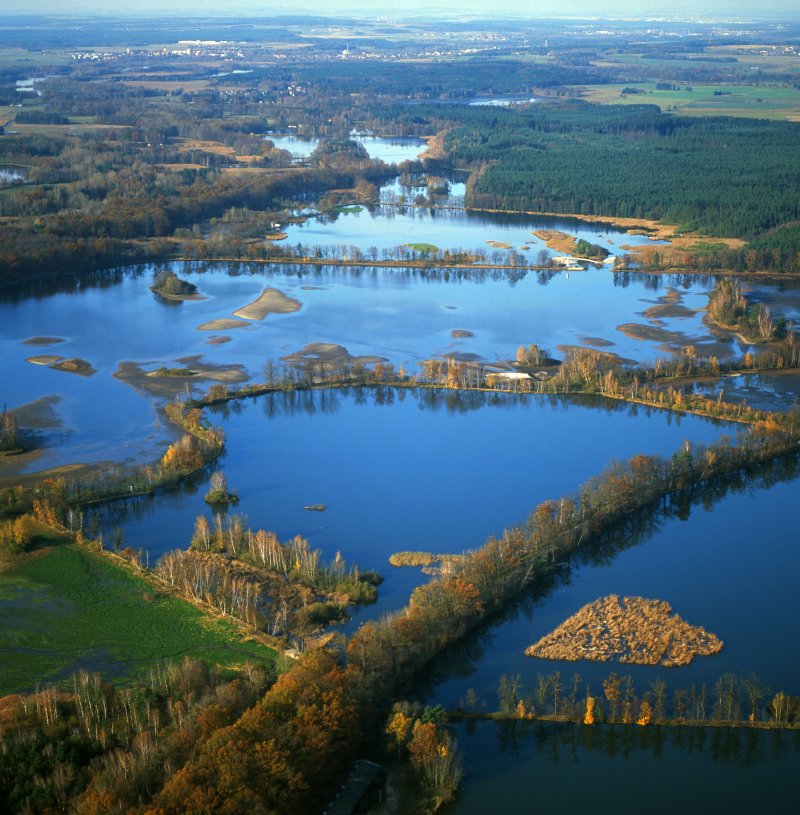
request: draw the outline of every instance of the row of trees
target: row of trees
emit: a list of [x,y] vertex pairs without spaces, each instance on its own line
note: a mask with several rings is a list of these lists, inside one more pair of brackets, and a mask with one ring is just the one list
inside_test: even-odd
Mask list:
[[[613,672],[603,679],[594,693],[578,672],[563,678],[559,670],[548,674],[537,674],[536,686],[531,690],[526,689],[519,674],[501,676],[498,685],[499,713],[518,718],[535,718],[548,717],[588,724],[607,722],[644,725],[681,723],[774,726],[784,727],[800,723],[800,697],[790,696],[783,691],[773,691],[754,674],[739,676],[727,672],[710,685],[703,683],[671,688],[661,677],[649,682],[645,690],[638,690],[632,677]],[[474,689],[468,689],[459,704],[460,712],[472,715],[486,715],[487,704]]]
[[725,439],[708,447],[688,445],[668,459],[641,455],[624,462],[615,462],[602,474],[585,483],[577,496],[545,501],[534,510],[524,525],[506,530],[500,538],[491,538],[482,548],[457,561],[448,574],[415,589],[407,608],[379,622],[363,624],[348,643],[349,668],[366,684],[365,692],[382,693],[390,690],[369,679],[397,675],[398,681],[420,669],[430,658],[473,628],[558,564],[564,562],[620,520],[641,509],[656,506],[663,508],[681,505],[681,491],[700,487],[781,456],[798,452],[797,434],[755,430],[740,437],[736,445]]

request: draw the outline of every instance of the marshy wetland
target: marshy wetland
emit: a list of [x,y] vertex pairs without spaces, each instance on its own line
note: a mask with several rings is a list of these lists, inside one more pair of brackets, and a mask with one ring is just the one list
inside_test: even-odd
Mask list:
[[[191,367],[197,373],[184,381],[158,382],[160,393],[204,388],[210,383],[261,379],[264,360],[296,362],[308,347],[321,343],[343,347],[353,358],[380,359],[413,372],[431,355],[504,366],[520,343],[535,342],[557,359],[573,347],[595,347],[622,359],[646,363],[691,344],[698,352],[725,360],[747,349],[735,336],[708,328],[703,311],[714,282],[710,277],[647,275],[589,267],[584,273],[428,269],[204,263],[178,263],[167,266],[198,288],[199,299],[170,300],[149,290],[150,281],[162,267],[134,267],[87,278],[76,292],[48,291],[48,283],[33,287],[27,292],[6,290],[0,297],[0,349],[4,375],[16,384],[9,408],[19,408],[42,399],[58,400],[58,433],[41,428],[36,461],[13,463],[22,473],[86,461],[147,460],[171,436],[152,404],[135,391],[157,387],[141,376],[159,368]],[[311,221],[299,228],[324,232],[331,247],[354,236],[342,234],[343,224],[362,223],[397,244],[410,238],[382,215],[364,210],[326,223]],[[411,213],[411,222],[464,223],[476,246],[483,235],[500,234],[498,225],[521,217],[493,216],[492,226],[471,224],[464,212]],[[757,284],[754,297],[778,301],[775,311],[790,319],[798,315],[797,300],[765,282]],[[369,232],[357,238],[366,253]],[[529,234],[535,223],[529,219],[521,230]]]
[[[578,347],[593,348],[625,361],[647,364],[689,345],[724,362],[748,350],[738,337],[718,330],[705,319],[705,307],[715,278],[614,272],[606,265],[590,265],[582,272],[312,266],[180,261],[169,265],[131,267],[88,277],[76,291],[60,291],[57,284],[4,291],[0,300],[0,359],[5,380],[14,382],[13,404],[29,437],[29,451],[0,460],[0,474],[5,480],[47,470],[67,473],[78,466],[152,462],[177,435],[159,409],[171,397],[265,379],[265,364],[301,370],[311,364],[388,364],[417,374],[423,361],[437,356],[509,371],[519,343],[534,342],[558,359]],[[301,533],[330,557],[339,549],[365,567],[388,575],[376,606],[358,611],[353,623],[401,606],[423,574],[388,567],[388,556],[414,542],[425,549],[458,554],[524,517],[538,501],[571,493],[610,461],[643,452],[668,455],[688,439],[701,444],[737,429],[702,419],[601,400],[572,402],[559,398],[376,389],[276,394],[221,406],[208,416],[226,432],[226,451],[220,463],[242,499],[237,511],[284,538]],[[365,253],[377,233],[388,247],[421,237],[410,230],[422,224],[444,246],[478,246],[494,235],[538,247],[535,232],[555,225],[567,235],[615,245],[648,239],[576,221],[418,208],[403,211],[381,207],[288,225],[321,246],[355,242]],[[154,560],[170,548],[188,545],[195,516],[207,512],[202,499],[208,476],[201,473],[176,489],[97,511],[106,534],[120,526],[130,546],[147,550]],[[795,290],[760,282],[747,293],[790,320],[799,313]],[[168,269],[198,292],[191,299],[169,300],[150,290],[153,279]],[[71,372],[59,362],[83,359],[89,369]],[[656,595],[682,611],[673,589]],[[310,516],[302,507],[322,503],[326,513]],[[779,380],[790,391],[797,377],[789,374]]]
[[[557,361],[583,347],[628,364],[650,364],[688,347],[726,363],[750,350],[745,339],[708,322],[705,310],[715,277],[613,271],[610,264],[588,264],[585,270],[353,266],[183,261],[132,267],[87,276],[75,291],[46,283],[0,293],[0,364],[25,441],[23,453],[0,458],[0,476],[6,484],[46,471],[69,476],[118,464],[144,464],[157,460],[179,433],[161,411],[169,399],[264,380],[268,371],[387,365],[417,374],[430,358],[475,364],[497,372],[513,371],[518,346],[535,343]],[[365,623],[401,608],[429,577],[413,565],[394,569],[389,556],[412,548],[458,556],[524,519],[537,502],[572,494],[613,460],[641,454],[665,456],[738,433],[734,424],[601,398],[375,386],[286,391],[207,407],[207,418],[225,432],[225,451],[217,463],[240,498],[227,517],[242,514],[253,528],[272,529],[283,542],[299,534],[330,559],[339,551],[361,568],[385,575],[376,603],[355,607],[335,629],[351,636]],[[787,537],[796,474],[789,471],[729,484],[675,514],[650,516],[623,537],[587,549],[440,658],[419,686],[420,698],[453,710],[469,692],[492,710],[500,676],[514,674],[531,692],[542,674],[573,675],[575,662],[524,656],[525,648],[591,601],[612,593],[658,597],[686,619],[718,634],[726,648],[683,667],[623,666],[643,688],[663,674],[669,683],[712,685],[721,674],[755,671],[771,686],[792,688],[799,666],[784,646],[799,612],[790,581],[798,558]],[[153,593],[133,576],[111,578],[110,565],[67,547],[4,573],[5,652],[26,655],[4,689],[24,690],[33,665],[41,679],[57,679],[82,666],[125,681],[142,673],[153,660],[191,653],[221,663],[272,654],[258,644],[231,645],[231,635],[198,626],[193,609]],[[340,251],[390,256],[397,246],[481,249],[489,262],[502,267],[511,251],[545,251],[550,229],[609,249],[649,239],[585,222],[424,207],[397,207],[397,203],[305,218],[286,226],[287,242],[310,244],[333,257]],[[189,546],[196,517],[225,511],[205,504],[211,472],[203,469],[169,489],[90,510],[83,521],[155,562],[168,551]],[[755,374],[692,383],[697,391],[735,401],[763,392],[753,407],[788,409],[796,402],[797,375]],[[747,286],[747,295],[789,321],[799,315],[797,291],[760,280]],[[491,785],[473,748],[489,738],[505,738],[502,724],[481,721],[461,738],[475,783]],[[190,283],[197,295],[166,299],[149,287],[165,270]],[[117,631],[117,613],[134,616],[141,625],[120,636],[83,633],[108,603],[108,632]],[[600,688],[608,666],[580,663],[583,690]],[[40,640],[32,633],[55,608],[65,626]],[[759,559],[782,567],[753,573],[751,545],[761,539]],[[609,775],[623,770],[589,752],[587,760]],[[529,746],[553,739],[548,729],[523,736]],[[53,568],[75,578],[56,585]],[[677,748],[676,767],[687,760]]]
[[384,769],[393,815],[537,810],[794,812],[800,735],[796,507],[800,470],[800,262],[797,20],[678,19],[633,9],[625,20],[406,19],[346,19],[333,8],[323,17],[90,17],[4,17],[0,51],[0,811],[27,813],[329,812]]

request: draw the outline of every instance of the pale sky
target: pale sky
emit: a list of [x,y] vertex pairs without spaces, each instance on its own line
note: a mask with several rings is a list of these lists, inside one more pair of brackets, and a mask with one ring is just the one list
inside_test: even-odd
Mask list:
[[375,0],[365,3],[354,0],[284,0],[232,0],[129,0],[125,2],[102,0],[4,0],[0,14],[53,14],[64,15],[101,14],[113,16],[124,14],[155,14],[163,16],[187,13],[225,17],[241,15],[275,16],[296,13],[318,14],[328,16],[345,15],[369,16],[390,15],[423,16],[460,15],[538,17],[576,16],[581,17],[642,17],[663,16],[705,19],[712,17],[743,20],[781,17],[794,22],[800,21],[800,2],[796,0],[665,0],[504,0]]

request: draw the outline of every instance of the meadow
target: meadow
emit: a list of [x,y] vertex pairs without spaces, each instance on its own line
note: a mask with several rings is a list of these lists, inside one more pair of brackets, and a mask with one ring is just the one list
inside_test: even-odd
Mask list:
[[249,660],[272,663],[275,652],[255,642],[243,641],[231,624],[210,617],[180,599],[154,590],[144,579],[77,544],[57,544],[7,559],[0,567],[0,656],[0,695],[25,690],[39,684],[62,680],[80,668],[98,667],[107,675],[112,664],[115,682],[126,683],[143,676],[158,661],[190,657],[229,668]]

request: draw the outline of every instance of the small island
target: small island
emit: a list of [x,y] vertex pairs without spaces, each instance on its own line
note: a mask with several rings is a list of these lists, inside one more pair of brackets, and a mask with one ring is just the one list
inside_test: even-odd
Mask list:
[[235,491],[230,490],[224,473],[220,471],[216,471],[211,475],[209,491],[205,494],[204,499],[207,503],[214,505],[233,504],[238,503],[239,497]]
[[97,372],[88,361],[77,357],[55,362],[50,367],[54,369],[70,373],[78,374],[82,376],[90,376]]
[[180,278],[172,271],[162,271],[156,275],[153,283],[150,288],[155,293],[167,299],[176,300],[201,299],[199,294],[195,285],[185,280]]
[[611,595],[586,605],[552,632],[524,651],[527,656],[558,660],[577,661],[583,659],[597,661],[617,660],[621,663],[670,666],[688,665],[695,656],[717,654],[724,645],[719,638],[700,627],[694,627],[672,612],[671,606],[667,602],[639,597],[621,597]]
[[256,300],[233,312],[235,316],[250,320],[261,320],[271,314],[288,314],[300,310],[302,304],[297,300],[274,288],[265,288]]

